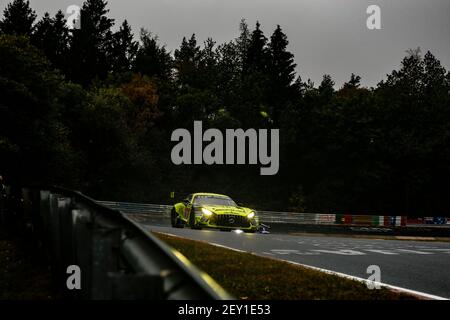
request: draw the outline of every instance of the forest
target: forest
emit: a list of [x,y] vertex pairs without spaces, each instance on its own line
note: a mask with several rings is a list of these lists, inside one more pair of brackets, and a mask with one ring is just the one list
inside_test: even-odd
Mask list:
[[[81,9],[81,29],[68,29],[63,11],[45,15],[39,19],[27,0],[14,0],[9,2],[0,18],[0,173],[9,184],[53,184],[79,190],[95,199],[169,204],[174,201],[169,196],[173,190],[177,198],[198,191],[228,194],[239,202],[258,209],[283,211],[421,216],[432,215],[441,216],[450,214],[450,74],[432,53],[410,48],[399,60],[398,70],[394,70],[374,87],[361,86],[361,77],[349,71],[348,81],[338,88],[328,73],[316,84],[296,73],[304,62],[297,64],[288,48],[289,41],[281,26],[266,35],[258,22],[248,23],[243,19],[237,29],[236,38],[224,43],[216,43],[211,37],[200,44],[195,34],[185,36],[176,51],[169,51],[157,35],[148,30],[133,31],[126,20],[119,22],[110,19],[107,0],[86,0]],[[279,129],[279,172],[272,176],[260,176],[258,165],[174,165],[171,161],[171,133],[178,128],[192,129],[194,121],[202,121],[204,129],[251,128]]]

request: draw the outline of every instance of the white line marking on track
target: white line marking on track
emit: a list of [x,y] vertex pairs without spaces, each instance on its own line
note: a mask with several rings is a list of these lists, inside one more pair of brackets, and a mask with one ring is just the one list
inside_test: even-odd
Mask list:
[[446,298],[409,289],[404,288],[391,285],[379,282],[374,282],[367,279],[362,278],[342,273],[330,270],[325,269],[304,264],[287,260],[282,260],[292,264],[319,271],[329,274],[357,281],[365,283],[365,284],[370,283],[374,285],[377,285],[391,289],[400,291],[411,294],[420,296],[426,298],[436,300],[450,300]]
[[165,232],[161,232],[157,231],[156,232],[170,236],[175,237],[182,238],[184,238],[178,235],[173,234]]
[[436,251],[440,252],[445,253],[450,253],[450,249],[421,249],[424,250]]
[[[207,243],[214,246],[220,247],[231,250],[238,252],[245,253],[247,253],[247,251],[245,251],[237,249],[230,247],[215,243],[199,240],[191,239],[191,240],[203,242]],[[187,238],[177,235],[171,234],[171,233],[156,231],[156,232],[170,236],[186,239]]]
[[285,255],[283,254],[297,253],[298,251],[299,250],[283,249],[272,249],[269,251],[271,251],[276,254]]
[[358,255],[366,255],[366,253],[354,250],[347,250],[341,249],[343,250],[310,250],[312,251],[324,253],[336,254],[341,255],[353,255],[351,256]]
[[320,252],[311,252],[305,251],[307,252],[298,252],[294,254],[301,255],[320,255]]
[[247,252],[242,250],[226,246],[220,244],[214,243],[209,242],[210,245],[211,243],[211,245],[227,249],[243,253],[247,253]]
[[414,250],[406,249],[397,249],[398,251],[402,251],[402,252],[418,254],[425,255],[431,255],[435,253],[430,252],[426,252]]
[[381,254],[388,255],[399,255],[399,253],[397,253],[385,250],[371,249],[366,249],[364,250],[368,251]]

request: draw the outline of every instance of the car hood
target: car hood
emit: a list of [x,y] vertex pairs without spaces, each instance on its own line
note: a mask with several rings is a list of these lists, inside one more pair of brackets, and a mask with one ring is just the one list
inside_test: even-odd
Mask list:
[[252,211],[251,209],[243,207],[230,206],[226,206],[206,205],[202,205],[202,207],[207,209],[211,211],[216,214],[231,214],[242,215],[246,215]]

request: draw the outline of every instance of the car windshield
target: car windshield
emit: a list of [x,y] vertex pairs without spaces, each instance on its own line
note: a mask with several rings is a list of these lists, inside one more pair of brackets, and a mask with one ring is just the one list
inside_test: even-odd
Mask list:
[[199,195],[195,197],[194,201],[194,205],[210,205],[229,206],[237,206],[235,202],[230,198],[229,197],[213,196],[207,196]]

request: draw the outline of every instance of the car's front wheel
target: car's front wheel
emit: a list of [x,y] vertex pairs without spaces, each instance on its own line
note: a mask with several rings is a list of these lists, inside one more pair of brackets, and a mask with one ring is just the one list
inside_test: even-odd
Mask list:
[[197,225],[195,217],[195,210],[193,206],[189,215],[189,227],[190,225],[191,229],[200,230],[201,228],[201,227]]

